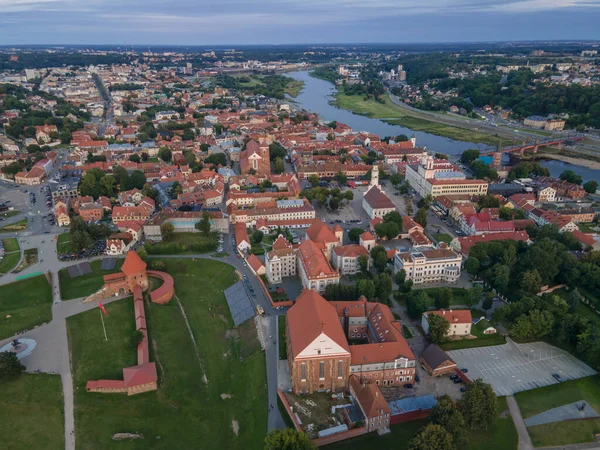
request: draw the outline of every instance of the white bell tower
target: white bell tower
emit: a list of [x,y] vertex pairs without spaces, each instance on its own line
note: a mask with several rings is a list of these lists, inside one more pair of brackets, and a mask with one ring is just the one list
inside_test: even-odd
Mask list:
[[377,165],[374,165],[371,172],[371,178],[370,185],[373,186],[378,186],[379,184],[379,170]]

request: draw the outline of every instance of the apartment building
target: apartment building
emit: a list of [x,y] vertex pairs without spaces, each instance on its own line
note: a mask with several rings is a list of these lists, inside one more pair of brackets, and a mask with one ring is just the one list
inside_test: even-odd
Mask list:
[[336,247],[333,248],[332,260],[332,264],[335,269],[339,270],[342,275],[352,275],[360,272],[361,270],[358,258],[363,255],[369,257],[369,251],[361,245],[354,244],[352,245],[348,245]]
[[280,234],[273,244],[271,251],[265,254],[265,259],[266,275],[270,284],[274,284],[281,283],[283,277],[294,276],[297,274],[297,258],[296,253],[289,241]]

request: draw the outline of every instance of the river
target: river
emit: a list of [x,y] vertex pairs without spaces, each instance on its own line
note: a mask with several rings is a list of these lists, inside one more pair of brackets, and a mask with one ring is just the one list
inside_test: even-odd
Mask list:
[[[298,106],[315,113],[327,121],[337,121],[349,125],[354,131],[365,131],[376,134],[382,137],[404,134],[409,137],[414,134],[419,147],[425,146],[431,151],[439,152],[455,156],[461,154],[464,150],[476,148],[486,148],[486,145],[460,141],[419,131],[414,131],[409,128],[397,125],[392,125],[380,120],[356,114],[350,111],[341,109],[331,104],[336,90],[335,86],[330,82],[309,76],[309,71],[298,71],[285,74],[290,77],[304,82],[304,87],[296,98],[290,99]],[[582,176],[585,181],[592,179],[600,182],[600,171],[595,170],[555,160],[546,160],[539,162],[549,169],[552,176],[557,177],[565,170],[570,170]]]

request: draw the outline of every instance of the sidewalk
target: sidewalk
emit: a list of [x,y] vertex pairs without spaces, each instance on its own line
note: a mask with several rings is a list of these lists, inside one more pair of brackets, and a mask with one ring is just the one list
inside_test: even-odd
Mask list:
[[526,426],[515,398],[511,395],[506,397],[509,410],[516,428],[519,437],[518,444],[518,450],[533,450],[534,448],[526,427]]

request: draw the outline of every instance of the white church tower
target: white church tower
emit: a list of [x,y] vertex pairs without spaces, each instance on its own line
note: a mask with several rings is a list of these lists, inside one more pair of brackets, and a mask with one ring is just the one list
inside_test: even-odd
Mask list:
[[379,184],[379,170],[377,165],[373,165],[373,167],[371,173],[371,178],[370,185],[373,186],[378,186]]

